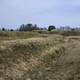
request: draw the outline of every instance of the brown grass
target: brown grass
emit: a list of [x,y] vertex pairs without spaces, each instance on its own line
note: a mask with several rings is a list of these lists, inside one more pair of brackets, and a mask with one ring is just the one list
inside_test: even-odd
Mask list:
[[0,47],[0,80],[79,80],[80,78],[80,44],[79,40],[71,39],[69,37],[65,37],[58,35],[48,35],[47,37],[43,37],[43,36],[33,38],[23,39],[18,39],[6,41],[5,40],[1,42]]

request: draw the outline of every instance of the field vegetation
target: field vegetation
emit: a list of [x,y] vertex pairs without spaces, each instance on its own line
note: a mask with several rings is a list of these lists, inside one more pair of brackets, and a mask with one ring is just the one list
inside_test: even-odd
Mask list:
[[[14,31],[16,32],[0,32],[0,80],[80,80],[80,35],[72,35],[72,33],[69,34],[68,32],[61,32],[51,31],[53,32],[45,31],[40,31],[22,32],[18,32]],[[68,34],[70,35],[67,35]]]

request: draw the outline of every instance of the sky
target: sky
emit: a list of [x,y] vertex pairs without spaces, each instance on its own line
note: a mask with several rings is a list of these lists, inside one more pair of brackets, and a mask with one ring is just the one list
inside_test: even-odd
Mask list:
[[36,24],[40,27],[48,27],[50,25],[55,25],[57,27],[62,26],[66,26],[64,25],[74,27],[80,26],[80,0],[0,0],[0,27],[11,28],[16,28],[20,26],[21,24],[25,24],[29,23]]

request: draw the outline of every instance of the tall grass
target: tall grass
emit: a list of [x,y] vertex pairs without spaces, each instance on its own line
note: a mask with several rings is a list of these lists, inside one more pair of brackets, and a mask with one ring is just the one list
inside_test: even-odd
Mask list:
[[[65,40],[66,38],[60,35],[48,35],[45,37],[44,38],[42,34],[40,35],[38,35],[38,38],[36,35],[31,37],[26,38],[26,36],[23,40],[21,36],[11,40],[2,40],[2,42],[0,44],[0,79],[3,80],[79,80],[80,78],[80,60],[80,45],[79,41],[76,40],[72,41]],[[31,33],[27,33],[24,35],[28,35]],[[12,36],[13,38],[14,36],[14,35]],[[16,32],[15,34],[16,37]],[[20,34],[21,35],[24,33]],[[33,33],[32,35],[34,35]]]
[[36,37],[39,35],[37,32],[0,32],[0,40],[5,40],[9,39],[7,40],[16,39],[23,39],[27,38]]

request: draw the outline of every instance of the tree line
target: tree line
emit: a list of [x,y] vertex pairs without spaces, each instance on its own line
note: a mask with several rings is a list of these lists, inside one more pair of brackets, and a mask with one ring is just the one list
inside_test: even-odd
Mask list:
[[28,23],[30,24],[25,24],[19,25],[21,26],[17,29],[16,30],[12,29],[8,29],[4,28],[0,29],[2,31],[27,31],[40,30],[46,30],[50,31],[54,29],[55,29],[57,28],[53,25],[50,25],[48,28],[48,29],[44,27],[42,28],[37,26],[37,24],[33,24],[35,25]]
[[19,32],[24,31],[30,31],[41,30],[39,31],[43,30],[44,32],[44,30],[49,31],[51,31],[55,29],[61,31],[80,31],[80,27],[71,28],[70,26],[62,26],[58,28],[57,29],[54,25],[50,25],[42,28],[42,27],[37,26],[37,24],[33,24],[29,23],[28,24],[24,24],[20,25],[18,29],[8,29],[4,28],[4,27],[0,29],[0,31],[21,31]]

